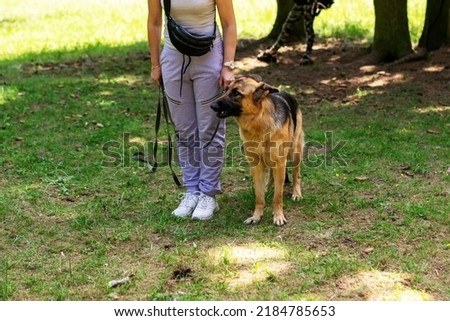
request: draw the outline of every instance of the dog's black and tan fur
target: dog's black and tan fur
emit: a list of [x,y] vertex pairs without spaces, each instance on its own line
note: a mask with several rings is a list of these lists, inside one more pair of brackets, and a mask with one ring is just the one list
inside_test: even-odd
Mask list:
[[288,162],[292,163],[293,173],[293,188],[292,199],[296,200],[301,198],[300,164],[302,160],[304,136],[302,126],[302,114],[294,97],[267,84],[257,75],[237,78],[229,87],[226,93],[211,106],[220,118],[234,116],[239,126],[240,134],[247,159],[250,165],[254,183],[256,202],[255,210],[252,216],[245,220],[246,224],[258,223],[261,219],[265,204],[265,176],[266,168],[269,168],[270,175],[269,184],[274,184],[273,212],[273,221],[275,225],[281,226],[287,222],[283,212],[283,193],[286,169]]

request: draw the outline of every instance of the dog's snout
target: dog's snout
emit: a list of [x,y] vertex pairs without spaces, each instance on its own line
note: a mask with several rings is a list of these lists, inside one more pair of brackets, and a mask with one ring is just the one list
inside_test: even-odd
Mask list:
[[217,116],[220,118],[225,118],[231,116],[239,117],[241,110],[240,104],[234,101],[228,97],[222,97],[211,104],[210,106],[214,112],[216,112]]
[[215,103],[212,103],[210,107],[214,110],[217,111],[219,108],[219,104],[217,102],[213,102]]

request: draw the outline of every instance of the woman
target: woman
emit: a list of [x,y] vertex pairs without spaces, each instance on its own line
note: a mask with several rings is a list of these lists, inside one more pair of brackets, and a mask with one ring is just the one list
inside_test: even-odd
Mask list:
[[214,28],[218,28],[216,22],[216,9],[220,19],[223,37],[218,29],[211,51],[204,55],[191,57],[181,54],[172,44],[165,26],[164,31],[164,47],[160,50],[164,0],[148,0],[148,37],[151,59],[151,79],[159,86],[163,83],[172,119],[175,124],[177,148],[185,192],[178,207],[171,213],[176,216],[204,220],[211,219],[219,207],[215,197],[221,190],[220,179],[223,163],[225,140],[225,124],[222,120],[215,134],[215,130],[219,120],[210,107],[211,103],[221,95],[223,91],[234,79],[234,59],[237,42],[236,24],[232,0],[171,0],[170,14],[176,22],[189,31],[198,35],[212,35]]

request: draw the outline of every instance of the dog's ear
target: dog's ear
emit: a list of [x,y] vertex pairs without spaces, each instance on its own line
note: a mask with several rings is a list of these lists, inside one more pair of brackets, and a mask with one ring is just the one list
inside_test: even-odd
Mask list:
[[262,77],[260,75],[256,74],[250,74],[248,77],[253,79],[258,82],[262,82]]
[[256,102],[258,102],[265,97],[271,93],[275,93],[280,91],[276,88],[269,85],[265,83],[262,83],[261,85],[256,88],[253,94],[253,100]]

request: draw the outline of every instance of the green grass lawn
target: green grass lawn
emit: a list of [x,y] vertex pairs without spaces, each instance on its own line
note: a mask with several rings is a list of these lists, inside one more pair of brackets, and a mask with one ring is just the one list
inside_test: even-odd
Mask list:
[[[176,219],[170,215],[181,193],[171,180],[168,168],[163,166],[154,174],[131,157],[136,150],[149,151],[153,137],[157,89],[150,81],[145,28],[146,2],[137,0],[119,1],[4,1],[0,5],[0,190],[0,300],[398,300],[403,299],[450,300],[449,173],[449,101],[445,94],[439,104],[422,89],[423,84],[411,82],[390,87],[384,92],[361,86],[349,99],[354,104],[323,100],[305,106],[305,129],[310,146],[343,147],[335,150],[338,155],[310,154],[303,167],[303,200],[295,203],[285,196],[285,211],[290,223],[281,229],[272,225],[270,199],[262,223],[253,227],[242,223],[252,212],[254,201],[248,167],[240,149],[237,127],[231,119],[228,123],[227,163],[223,173],[223,193],[218,197],[221,208],[212,221],[204,222]],[[316,30],[324,38],[337,38],[350,43],[370,43],[373,25],[368,12],[373,12],[372,1],[341,1],[319,16]],[[260,38],[269,32],[274,18],[274,1],[235,1],[240,38]],[[422,26],[423,3],[409,0],[412,38],[416,42]],[[282,83],[303,101],[308,89],[293,83]],[[115,288],[108,287],[108,281],[133,274],[132,281]],[[318,65],[310,69],[319,79],[325,67]],[[270,72],[291,72],[271,66]],[[256,6],[259,14],[251,13]]]

